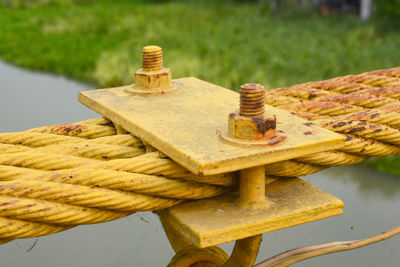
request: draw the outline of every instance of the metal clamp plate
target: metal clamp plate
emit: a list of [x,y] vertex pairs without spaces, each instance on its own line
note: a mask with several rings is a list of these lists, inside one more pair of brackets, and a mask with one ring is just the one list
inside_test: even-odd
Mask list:
[[277,128],[285,137],[284,142],[279,142],[276,146],[273,142],[265,146],[245,146],[235,145],[222,139],[218,134],[227,130],[227,122],[228,114],[238,108],[239,96],[236,92],[217,86],[195,78],[182,78],[174,81],[180,90],[167,95],[151,96],[132,95],[126,92],[128,86],[106,89],[86,91],[79,94],[79,101],[121,126],[125,129],[153,146],[192,172],[199,175],[209,175],[223,173],[281,161],[319,152],[336,149],[343,146],[344,141],[342,136],[317,126],[282,110],[266,105],[266,112],[275,114],[277,118]]

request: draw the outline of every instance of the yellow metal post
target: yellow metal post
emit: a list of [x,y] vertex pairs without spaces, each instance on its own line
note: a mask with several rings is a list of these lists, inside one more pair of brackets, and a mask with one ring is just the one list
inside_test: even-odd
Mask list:
[[[276,118],[274,114],[270,117],[265,116],[265,91],[264,87],[258,84],[246,84],[240,87],[240,115],[243,116],[241,123],[244,121],[253,123],[255,127],[248,127],[249,123],[244,127],[246,131],[237,131],[241,129],[240,124],[235,124],[238,120],[230,113],[229,120],[229,131],[235,137],[245,139],[260,139],[275,135],[276,123]],[[238,207],[244,209],[255,209],[268,207],[268,201],[265,195],[265,165],[240,170],[239,191],[239,197],[236,202]],[[224,266],[229,267],[245,267],[252,266],[256,260],[262,238],[261,234],[243,239],[237,240],[231,256]]]
[[[255,209],[268,207],[268,201],[265,195],[265,166],[259,166],[240,171],[239,190],[239,197],[236,202],[237,206],[244,209]],[[251,266],[255,263],[258,253],[260,245],[262,239],[262,235],[256,235],[254,236],[238,240],[237,240],[230,258],[224,265],[227,267],[246,267]]]
[[237,206],[241,208],[252,209],[259,208],[263,207],[264,208],[268,205],[268,201],[265,195],[265,166],[259,166],[251,168],[242,170],[239,172],[240,176],[239,185],[239,197],[236,202]]

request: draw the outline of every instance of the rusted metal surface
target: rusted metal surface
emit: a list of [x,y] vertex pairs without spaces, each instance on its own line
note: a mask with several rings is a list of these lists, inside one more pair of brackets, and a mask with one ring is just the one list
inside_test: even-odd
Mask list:
[[400,104],[400,101],[390,98],[373,95],[363,92],[355,92],[348,94],[344,95],[340,94],[332,96],[329,96],[318,99],[318,101],[322,101],[331,102],[361,106],[369,108],[374,108],[391,104]]
[[299,85],[300,86],[295,86],[284,88],[280,88],[269,90],[268,93],[277,94],[277,95],[293,97],[300,99],[306,100],[310,100],[314,101],[323,97],[334,95],[338,95],[335,92],[326,90],[313,88]]
[[361,92],[367,93],[371,95],[374,95],[384,97],[389,97],[395,99],[400,100],[400,85],[395,85],[393,86],[389,86],[380,88],[376,88],[374,87],[369,89],[365,89],[362,91]]
[[379,107],[379,110],[384,111],[388,111],[395,112],[399,113],[400,111],[400,105],[396,104],[392,105],[389,105],[381,107]]
[[337,116],[336,119],[354,120],[363,121],[382,124],[398,129],[400,128],[400,114],[396,112],[384,111],[378,110],[374,109],[376,110],[369,110],[361,112],[349,114],[341,116]]
[[240,86],[240,115],[250,117],[264,117],[265,105],[265,88],[260,84],[252,83],[248,83]]
[[47,129],[51,130],[52,133],[54,133],[62,135],[68,135],[75,136],[79,133],[86,130],[88,126],[84,125],[74,124],[59,124],[61,125],[53,126],[47,126],[43,127],[44,129],[40,131],[44,133],[47,132]]
[[32,129],[28,130],[28,132],[44,133],[48,133],[62,135],[80,137],[91,139],[101,137],[112,135],[116,134],[116,130],[114,127],[101,125],[87,124],[83,124],[76,123],[72,124],[63,124],[50,126],[46,126]]
[[362,74],[345,76],[332,79],[333,80],[351,82],[364,84],[377,87],[383,87],[395,85],[399,85],[400,83],[400,79],[388,76],[384,76],[368,74],[369,73],[364,73]]
[[400,68],[396,67],[398,68],[393,68],[381,70],[372,71],[367,73],[367,74],[378,75],[389,76],[397,78],[400,78]]
[[314,113],[322,115],[326,115],[333,116],[342,115],[356,112],[360,112],[366,110],[365,108],[352,105],[343,104],[331,102],[315,101],[307,101],[309,102],[296,103],[284,105],[280,106],[280,108],[291,111],[297,111]]
[[274,90],[267,90],[266,93],[266,104],[269,105],[276,107],[278,107],[282,105],[294,103],[301,103],[305,101],[303,100],[285,96],[277,95],[274,94]]
[[301,85],[303,86],[331,91],[345,94],[363,90],[370,89],[374,89],[375,87],[363,84],[359,84],[357,83],[338,80],[332,79],[324,81],[312,82],[311,82],[303,84]]
[[314,121],[320,126],[329,129],[333,131],[342,133],[347,134],[352,134],[366,138],[373,138],[380,141],[395,145],[400,145],[400,131],[381,124],[377,124],[354,120],[329,120],[327,121]]
[[266,118],[253,118],[244,116],[234,113],[230,113],[228,117],[228,125],[229,131],[232,135],[234,137],[242,139],[248,139],[252,140],[257,139],[267,139],[275,135],[276,125],[276,118],[274,115],[270,115],[270,117]]
[[269,138],[274,137],[276,132],[276,118],[275,114],[271,114],[265,113],[265,89],[262,85],[254,83],[249,83],[241,86],[240,89],[240,108],[239,112],[230,113],[228,117],[228,131],[231,135],[231,137],[242,139],[255,140],[264,139],[267,143]]

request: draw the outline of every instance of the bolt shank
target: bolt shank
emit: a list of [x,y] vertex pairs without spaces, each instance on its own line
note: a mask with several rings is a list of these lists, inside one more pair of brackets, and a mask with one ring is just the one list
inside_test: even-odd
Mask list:
[[235,203],[241,208],[248,208],[253,209],[260,208],[264,208],[268,206],[268,201],[265,195],[265,166],[258,166],[253,168],[245,169],[240,171],[239,190],[239,197]]

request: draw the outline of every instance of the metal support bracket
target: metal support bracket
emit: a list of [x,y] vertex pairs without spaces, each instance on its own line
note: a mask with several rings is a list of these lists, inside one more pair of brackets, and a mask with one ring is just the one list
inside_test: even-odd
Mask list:
[[[226,195],[214,198],[190,202],[168,209],[157,212],[167,230],[179,234],[179,243],[190,244],[204,248],[238,239],[233,255],[226,263],[230,266],[250,266],[255,259],[261,238],[260,234],[340,214],[344,205],[340,200],[297,178],[281,179],[265,186],[265,178],[264,165],[342,147],[344,143],[342,136],[324,129],[282,110],[266,105],[265,114],[274,116],[276,120],[276,135],[267,136],[260,142],[252,140],[238,140],[228,134],[228,114],[237,109],[239,96],[236,92],[193,78],[183,78],[172,81],[179,89],[165,95],[151,95],[131,94],[132,85],[114,88],[81,92],[78,97],[81,102],[111,120],[119,127],[135,135],[195,174],[202,176],[240,171],[240,193]],[[246,257],[240,254],[245,244],[253,244]],[[236,121],[240,127],[247,127],[246,122]],[[233,263],[246,259],[246,263],[242,265]],[[250,128],[254,123],[249,121]]]

